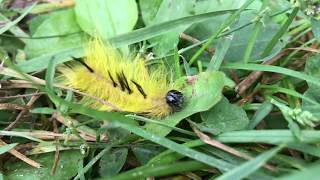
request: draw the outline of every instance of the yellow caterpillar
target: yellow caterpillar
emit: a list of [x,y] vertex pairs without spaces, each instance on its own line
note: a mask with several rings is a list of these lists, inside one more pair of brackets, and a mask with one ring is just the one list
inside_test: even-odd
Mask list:
[[[182,108],[184,101],[183,94],[179,91],[174,89],[173,85],[167,82],[167,78],[166,71],[162,68],[159,69],[150,73],[147,68],[143,59],[137,56],[131,60],[126,59],[116,50],[110,46],[106,46],[100,39],[96,38],[89,42],[86,48],[86,57],[83,61],[79,60],[71,64],[72,66],[65,65],[57,69],[61,72],[62,84],[96,97],[112,104],[122,111],[135,113],[157,118],[166,116],[173,112],[180,111]],[[88,100],[88,98],[84,98],[82,102],[89,102],[89,105],[96,109],[109,111],[114,110],[113,108],[96,101]]]

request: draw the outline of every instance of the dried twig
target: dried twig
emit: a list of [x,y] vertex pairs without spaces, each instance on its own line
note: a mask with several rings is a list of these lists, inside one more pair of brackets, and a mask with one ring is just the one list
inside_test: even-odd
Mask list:
[[[262,71],[253,71],[241,82],[236,86],[236,91],[237,91],[239,95],[243,95],[246,90],[258,79],[259,79],[264,72]],[[280,59],[285,55],[288,54],[288,50],[284,50],[278,54],[270,60],[263,63],[263,64],[268,65],[270,65],[274,63]]]
[[25,94],[10,96],[0,97],[0,99],[12,99],[24,97],[30,96],[41,95],[46,94],[43,92],[38,92],[40,93],[35,93]]
[[[40,164],[35,161],[31,159],[30,159],[21,153],[14,149],[12,149],[8,152],[17,158],[36,168],[40,168],[41,166],[41,164]],[[7,143],[6,143],[2,140],[0,138],[0,146],[7,145]]]
[[[25,76],[33,82],[35,83],[33,83],[23,80],[10,80],[8,83],[9,85],[13,83],[14,82],[22,83],[21,85],[15,86],[20,88],[24,87],[33,88],[35,87],[34,84],[44,85],[47,83],[42,79],[26,74],[22,75],[8,68],[4,68],[4,67],[0,69],[0,74],[1,74],[22,79],[25,79]],[[104,105],[108,106],[112,108],[111,110],[118,111],[123,111],[122,109],[111,103],[104,100],[88,94],[86,93],[81,92],[77,90],[58,84],[55,83],[54,86],[59,88],[72,91],[78,94],[82,95],[99,102],[100,103]]]
[[22,119],[22,118],[29,110],[35,102],[41,95],[35,95],[33,96],[32,96],[28,103],[27,102],[26,108],[21,111],[17,116],[15,120],[16,121],[14,121],[7,126],[4,130],[6,131],[10,131],[11,129],[15,128]]
[[[191,126],[193,130],[201,140],[207,144],[208,144],[223,150],[229,153],[244,159],[249,160],[253,158],[248,155],[238,151],[235,149],[223,144],[218,141],[215,140],[211,138],[210,137],[199,130],[194,126],[191,123]],[[265,167],[265,168],[271,171],[275,171],[276,169],[272,166],[267,164],[263,166]]]
[[[200,42],[201,41],[191,36],[184,33],[181,33],[180,36],[180,38],[188,41],[194,44],[196,44]],[[213,48],[206,48],[205,50],[211,55],[213,55],[215,51]]]
[[14,104],[8,103],[1,103],[0,106],[0,110],[23,110],[27,108],[26,106]]
[[[59,113],[54,113],[54,118],[55,116],[56,120],[68,127],[71,128],[75,125],[77,125],[72,123],[79,123],[75,120],[72,122],[72,119],[68,119],[68,120]],[[90,129],[92,132],[85,131],[79,128],[77,128],[77,132],[78,131],[80,132],[80,136],[85,139],[88,140],[92,141],[96,141],[96,132],[95,134],[94,130]],[[107,137],[103,136],[102,135],[100,140],[106,140],[106,138]]]
[[[55,140],[53,139],[65,140],[67,139],[71,141],[77,141],[81,139],[75,135],[64,134],[51,132],[50,131],[36,130],[37,131],[25,132],[6,131],[0,131],[0,134],[2,134],[2,136],[8,136],[27,137],[31,137],[43,140]],[[94,138],[90,136],[84,136],[83,134],[82,138],[87,141],[96,141],[96,140],[95,136]]]
[[[50,175],[53,176],[55,171],[58,164],[60,151],[59,146],[59,139],[55,137],[56,145],[55,157],[54,160],[53,165],[51,169]],[[54,133],[58,133],[58,129],[56,120],[55,118],[51,118],[52,120],[54,131]]]

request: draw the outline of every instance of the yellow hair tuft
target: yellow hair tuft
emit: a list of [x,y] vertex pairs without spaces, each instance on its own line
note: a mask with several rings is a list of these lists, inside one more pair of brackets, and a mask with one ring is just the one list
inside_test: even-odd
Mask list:
[[[130,60],[124,57],[115,49],[109,45],[105,45],[100,39],[96,38],[89,42],[86,48],[86,58],[80,63],[72,63],[72,67],[64,65],[58,68],[62,75],[62,83],[65,85],[106,101],[116,106],[123,111],[146,115],[152,117],[163,117],[168,115],[173,112],[172,108],[166,101],[167,94],[173,87],[173,85],[167,82],[167,78],[166,71],[161,68],[150,73],[147,68],[143,59],[138,56]],[[86,102],[95,109],[110,111],[115,109],[96,101],[94,102],[84,98],[82,102]]]

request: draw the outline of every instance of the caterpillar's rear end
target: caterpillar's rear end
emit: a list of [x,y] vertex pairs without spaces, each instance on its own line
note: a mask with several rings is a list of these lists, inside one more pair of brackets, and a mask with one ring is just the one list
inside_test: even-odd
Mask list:
[[[69,66],[65,66],[58,68],[62,75],[62,84],[81,91],[110,103],[116,106],[122,111],[130,112],[139,114],[143,114],[152,117],[163,117],[168,115],[173,112],[180,111],[183,105],[183,96],[181,92],[173,89],[173,85],[167,82],[166,71],[162,68],[159,69],[150,73],[145,65],[144,60],[137,56],[132,60],[127,60],[116,50],[110,46],[106,46],[98,39],[94,39],[88,43],[86,50],[86,58],[82,61],[73,63]],[[81,100],[96,109],[109,111],[114,109],[97,101],[88,100],[88,98]]]

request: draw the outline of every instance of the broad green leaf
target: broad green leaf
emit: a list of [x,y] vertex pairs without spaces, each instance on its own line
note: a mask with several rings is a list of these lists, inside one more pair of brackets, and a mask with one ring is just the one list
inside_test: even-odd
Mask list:
[[26,45],[25,50],[29,58],[40,57],[45,54],[52,53],[57,53],[63,50],[70,48],[75,47],[83,43],[83,35],[79,27],[76,22],[73,9],[67,9],[69,10],[58,11],[53,13],[42,22],[38,27],[32,37],[47,36],[55,36],[64,35],[59,37],[54,38],[36,39],[28,39]]
[[126,148],[117,148],[119,149],[109,150],[109,152],[105,153],[100,160],[99,165],[100,167],[99,172],[100,176],[104,177],[108,177],[116,175],[121,169],[126,161],[128,153],[128,149]]
[[[228,61],[237,62],[242,61],[242,57],[243,57],[248,43],[253,31],[253,24],[235,32],[230,46],[227,52],[225,57]],[[259,33],[255,42],[253,50],[249,60],[259,60],[259,57],[269,41],[279,28],[279,25],[269,19],[263,19],[264,26]],[[226,16],[220,16],[212,20],[198,23],[189,28],[186,33],[198,39],[207,39],[213,32],[217,31],[220,24],[225,20]],[[240,18],[237,23],[232,27],[234,28],[240,26],[249,22],[257,16],[256,11],[246,11],[241,14]],[[283,46],[279,43],[275,49],[274,52],[280,49]],[[215,47],[215,44],[210,47]],[[287,36],[284,37],[287,38]]]
[[4,174],[6,175],[8,179],[17,180],[44,180],[42,179],[52,180],[71,179],[77,172],[77,165],[82,156],[78,150],[72,150],[70,151],[66,151],[60,152],[59,160],[54,176],[51,176],[50,173],[53,163],[54,159],[54,153],[49,153],[38,155],[31,156],[32,159],[38,162],[44,166],[38,169],[34,168],[27,164],[21,161],[15,162],[9,162],[5,164],[6,170]]
[[99,35],[102,39],[106,40],[117,35],[129,32],[133,29],[136,23],[138,18],[138,14],[137,5],[135,0],[118,0],[114,1],[106,0],[99,0],[95,1],[87,0],[77,0],[75,6],[76,18],[78,23],[82,30],[93,36]]
[[31,35],[33,35],[41,24],[48,18],[52,15],[50,12],[49,14],[45,14],[36,16],[29,21],[27,22],[30,32]]
[[312,18],[311,21],[311,23],[312,31],[315,37],[319,42],[320,40],[320,21],[316,19]]
[[[225,86],[232,87],[234,86],[234,82],[227,77],[223,72],[217,71],[210,72],[203,72],[198,75],[180,79],[178,81],[189,84],[183,88],[183,92],[185,99],[185,106],[182,111],[174,113],[171,115],[161,120],[162,122],[171,126],[175,126],[177,124],[183,119],[195,113],[208,110],[212,107],[219,102],[222,97],[222,91]],[[171,130],[171,129],[154,124],[145,124],[145,128],[150,131],[162,136],[166,136]]]
[[241,130],[246,128],[248,124],[249,121],[246,112],[240,107],[236,105],[230,104],[226,98],[222,98],[216,105],[209,110],[201,113],[202,121],[204,121],[200,124],[205,127],[207,132],[211,130],[211,128],[215,135],[215,133],[220,133],[237,130]]
[[[310,58],[306,61],[305,69],[305,73],[318,79],[319,81],[320,79],[320,71],[319,66],[320,68],[320,55],[317,55]],[[304,96],[316,102],[320,103],[320,99],[319,90],[320,85],[318,85],[309,82],[308,85],[309,87],[306,92],[305,90]],[[320,111],[319,107],[314,105],[314,104],[309,102],[304,99],[302,99],[302,109],[310,112],[317,117],[320,118]]]
[[132,151],[139,162],[143,165],[147,163],[150,159],[157,155],[162,151],[165,149],[160,146],[158,146],[154,144],[140,144],[138,145],[133,147],[132,150]]
[[158,11],[159,11],[159,7],[160,7],[163,1],[164,0],[152,0],[154,1],[146,0],[139,0],[139,4],[143,21],[146,25],[150,25],[152,21],[155,17],[156,16]]
[[[175,19],[192,15],[193,10],[194,0],[187,0],[189,1],[182,0],[174,0],[176,1],[168,0],[163,0],[156,14],[153,19],[146,24],[148,27],[148,25],[157,24]],[[163,56],[176,47],[179,41],[179,34],[185,30],[188,26],[183,26],[172,30],[172,31],[161,36],[156,37],[149,40],[151,44],[154,44],[153,51],[153,52],[159,56]]]

